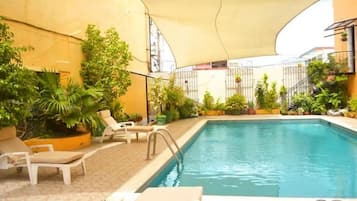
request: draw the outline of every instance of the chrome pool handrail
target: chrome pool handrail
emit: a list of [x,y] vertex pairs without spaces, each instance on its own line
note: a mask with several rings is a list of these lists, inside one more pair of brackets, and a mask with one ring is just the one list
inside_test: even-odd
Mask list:
[[[147,150],[147,160],[151,159],[150,158],[150,154],[152,137],[153,139],[154,137],[152,155],[154,155],[156,151],[156,143],[157,135],[160,135],[163,139],[165,143],[175,158],[177,163],[177,164],[181,164],[183,161],[183,154],[181,150],[174,139],[171,135],[168,129],[160,128],[150,133],[148,137],[148,140],[147,145],[148,143]],[[176,148],[178,149],[176,153],[173,149],[165,136],[165,134],[169,136]],[[180,159],[177,155],[177,153],[178,152],[180,156]],[[165,133],[164,135],[162,132],[162,131]]]

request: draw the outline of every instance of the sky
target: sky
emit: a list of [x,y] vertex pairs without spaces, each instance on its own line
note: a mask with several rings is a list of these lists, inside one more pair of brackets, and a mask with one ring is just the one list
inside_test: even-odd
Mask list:
[[321,0],[301,13],[296,17],[286,26],[283,29],[279,34],[277,38],[276,50],[279,56],[240,59],[239,61],[247,65],[254,65],[254,66],[275,64],[292,61],[304,53],[315,47],[334,47],[334,37],[324,37],[333,33],[324,31],[327,27],[333,23],[333,0]]
[[298,56],[309,50],[314,47],[323,46],[333,46],[334,42],[333,37],[323,37],[330,33],[323,30],[333,23],[333,0],[321,0],[313,5],[291,21],[281,32],[278,36],[277,41],[277,52],[282,55],[293,56]]

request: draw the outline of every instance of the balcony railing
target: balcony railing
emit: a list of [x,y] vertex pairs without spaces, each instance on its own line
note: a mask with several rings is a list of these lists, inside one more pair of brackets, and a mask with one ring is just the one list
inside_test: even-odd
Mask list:
[[329,54],[329,56],[330,62],[334,62],[335,71],[339,73],[355,73],[355,55],[354,51],[337,51],[339,52],[334,52]]

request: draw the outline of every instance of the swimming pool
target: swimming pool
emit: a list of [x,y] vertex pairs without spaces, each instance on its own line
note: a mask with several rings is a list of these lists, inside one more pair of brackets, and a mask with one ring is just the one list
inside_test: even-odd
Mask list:
[[183,168],[178,171],[174,161],[164,168],[158,176],[151,181],[149,186],[192,186],[199,185],[204,187],[204,194],[209,195],[271,196],[276,197],[328,197],[351,198],[357,197],[357,168],[356,164],[357,156],[357,140],[351,132],[322,120],[261,120],[259,121],[218,121],[208,122],[206,126],[198,132],[194,139],[185,146],[185,152]]

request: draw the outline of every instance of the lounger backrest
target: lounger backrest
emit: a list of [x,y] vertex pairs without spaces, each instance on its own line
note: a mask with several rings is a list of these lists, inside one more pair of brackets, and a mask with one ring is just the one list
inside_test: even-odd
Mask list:
[[104,110],[99,112],[106,126],[112,125],[116,125],[117,123],[113,117],[112,118],[111,114],[109,110]]
[[31,152],[31,149],[24,144],[20,139],[16,137],[16,128],[14,127],[8,127],[6,128],[2,128],[0,131],[0,154],[6,153],[17,152]]

